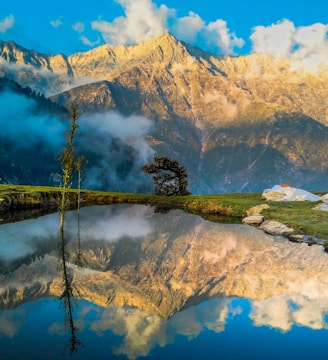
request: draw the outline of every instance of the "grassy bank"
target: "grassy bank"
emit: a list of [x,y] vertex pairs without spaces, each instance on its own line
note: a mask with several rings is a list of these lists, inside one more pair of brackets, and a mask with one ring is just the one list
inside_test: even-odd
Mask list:
[[[296,202],[279,202],[267,201],[263,199],[260,193],[227,194],[209,195],[195,195],[176,197],[170,197],[158,196],[147,194],[132,194],[124,193],[104,192],[88,190],[82,190],[81,197],[84,205],[102,204],[123,203],[153,204],[158,206],[179,207],[189,212],[199,214],[208,219],[213,221],[220,215],[234,217],[241,220],[246,214],[247,210],[257,205],[264,204],[269,204],[269,208],[260,212],[267,219],[272,219],[290,226],[299,231],[308,235],[328,239],[328,212],[320,211],[313,209],[316,204],[308,201]],[[56,206],[56,202],[60,194],[60,189],[52,187],[44,187],[0,184],[0,209],[2,203],[2,211],[17,209]],[[74,203],[77,198],[77,190],[72,189],[69,191],[71,203]]]

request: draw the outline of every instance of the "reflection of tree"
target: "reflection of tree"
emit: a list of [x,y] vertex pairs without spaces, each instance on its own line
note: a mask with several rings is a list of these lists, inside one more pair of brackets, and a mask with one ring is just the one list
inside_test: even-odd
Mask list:
[[171,206],[161,205],[157,205],[153,207],[153,209],[154,213],[165,214],[169,213],[172,209],[172,207]]
[[85,260],[83,257],[81,249],[80,229],[80,210],[78,207],[77,214],[77,225],[78,229],[77,230],[77,252],[76,256],[75,263],[78,267],[83,267]]
[[74,294],[76,291],[73,286],[73,276],[68,267],[66,262],[67,258],[66,244],[64,234],[64,229],[61,229],[60,234],[60,250],[61,264],[63,275],[63,291],[59,298],[62,302],[63,308],[65,312],[65,316],[64,321],[66,332],[69,328],[70,333],[70,337],[69,341],[64,350],[64,352],[69,350],[70,354],[76,353],[79,347],[83,345],[78,338],[76,334],[78,330],[74,323],[73,314],[74,307],[76,304],[74,300]]
[[[69,348],[70,354],[72,354],[78,351],[78,347],[83,345],[79,340],[76,335],[78,328],[74,325],[73,310],[75,304],[74,299],[74,290],[72,284],[73,276],[66,264],[67,256],[66,245],[64,233],[65,214],[69,206],[68,191],[71,184],[74,167],[76,167],[79,172],[78,207],[80,206],[80,191],[81,175],[80,177],[83,159],[82,155],[75,164],[74,148],[73,143],[76,129],[78,128],[77,121],[79,119],[80,115],[75,105],[71,103],[71,126],[70,130],[66,135],[67,144],[64,148],[60,157],[63,172],[62,181],[61,197],[59,203],[58,210],[60,217],[60,253],[63,276],[63,291],[59,298],[62,302],[65,313],[64,325],[65,323],[65,330],[69,329],[70,333],[70,339],[64,350],[65,353]],[[80,253],[80,241],[79,243],[78,257]],[[78,231],[78,238],[79,236],[79,229]]]

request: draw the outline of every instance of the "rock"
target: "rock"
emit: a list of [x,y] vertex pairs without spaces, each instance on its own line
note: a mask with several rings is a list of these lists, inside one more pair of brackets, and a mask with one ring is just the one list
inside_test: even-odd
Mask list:
[[321,200],[324,202],[328,202],[328,193],[326,194],[322,196],[321,195]]
[[257,225],[261,224],[263,221],[264,217],[261,215],[251,215],[253,216],[248,216],[244,218],[243,218],[242,222],[246,224]]
[[328,211],[328,204],[326,203],[320,203],[316,205],[313,209],[314,210]]
[[267,204],[259,204],[261,205],[257,205],[253,207],[246,211],[246,215],[249,216],[255,215],[259,215],[263,209],[267,209],[271,207]]
[[271,220],[265,220],[260,226],[261,229],[268,233],[272,235],[277,235],[286,236],[294,232],[294,229],[287,226],[287,225],[279,223],[279,222]]
[[321,200],[320,196],[311,193],[305,190],[289,187],[279,185],[275,185],[272,189],[265,189],[261,196],[267,200],[276,201],[307,201],[316,202]]
[[292,242],[300,243],[304,242],[305,236],[301,234],[293,234],[289,236],[288,239]]

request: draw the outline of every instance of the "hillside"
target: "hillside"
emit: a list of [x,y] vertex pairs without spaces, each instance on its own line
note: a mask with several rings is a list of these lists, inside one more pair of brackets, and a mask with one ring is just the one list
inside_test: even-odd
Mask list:
[[169,33],[153,40],[129,47],[104,45],[90,51],[69,56],[40,54],[23,48],[13,43],[0,42],[0,55],[5,61],[0,62],[0,74],[13,79],[22,85],[42,90],[51,100],[67,107],[71,101],[78,103],[85,113],[102,113],[113,110],[125,116],[142,115],[150,119],[153,125],[146,135],[148,143],[158,155],[176,158],[187,167],[190,177],[190,190],[196,193],[252,191],[259,191],[276,183],[289,182],[295,186],[318,190],[324,189],[328,178],[328,142],[328,113],[327,109],[328,89],[328,72],[317,74],[307,71],[299,64],[259,54],[236,57],[216,57],[179,41]]

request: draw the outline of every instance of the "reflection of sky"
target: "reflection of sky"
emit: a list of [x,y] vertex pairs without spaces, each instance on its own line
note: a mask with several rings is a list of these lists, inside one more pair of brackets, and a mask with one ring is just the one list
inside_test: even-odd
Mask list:
[[257,326],[270,326],[278,329],[282,331],[289,331],[295,325],[307,327],[313,329],[317,329],[328,328],[328,325],[326,321],[326,314],[328,314],[328,299],[324,297],[312,299],[307,296],[304,296],[300,294],[283,294],[283,295],[271,297],[261,301],[253,301],[253,310],[251,316],[252,319]]
[[[84,301],[78,303],[75,323],[79,329],[78,336],[85,346],[80,351],[77,358],[81,359],[100,358],[114,358],[123,355],[130,359],[136,359],[142,356],[157,359],[179,359],[183,358],[200,359],[294,359],[324,358],[326,351],[324,339],[328,336],[327,330],[314,330],[306,326],[301,327],[294,323],[286,332],[278,332],[272,324],[258,323],[253,319],[254,310],[268,308],[268,301],[251,301],[246,299],[226,298],[224,299],[213,299],[178,313],[169,320],[164,320],[157,315],[133,308],[110,307],[106,309]],[[67,335],[63,327],[63,314],[56,299],[49,299],[26,304],[14,310],[3,312],[0,317],[0,358],[5,359],[10,354],[10,359],[19,359],[22,354],[29,354],[32,359],[62,358],[60,353],[65,343]],[[267,316],[271,317],[274,312],[271,308]],[[277,308],[276,316],[281,317]]]
[[[118,240],[125,236],[138,238],[145,236],[151,232],[151,227],[148,219],[147,218],[152,212],[150,207],[139,205],[122,205],[118,206],[98,206],[88,207],[81,209],[81,240],[90,239],[112,241]],[[76,218],[76,212],[70,212],[67,216],[66,230],[71,233],[73,229],[77,229]]]
[[[240,332],[246,338],[238,339],[248,351],[255,352],[255,340],[249,336],[266,336],[279,342],[287,338],[292,342],[302,334],[311,337],[312,341],[317,341],[322,330],[326,335],[328,307],[328,258],[322,247],[291,243],[281,238],[273,238],[250,226],[211,223],[180,211],[156,215],[150,207],[135,205],[119,205],[115,206],[98,206],[81,209],[81,239],[87,249],[94,239],[97,243],[97,250],[101,251],[102,241],[113,243],[128,238],[153,246],[152,251],[142,252],[143,262],[135,258],[135,247],[124,247],[129,275],[133,282],[134,276],[133,271],[153,269],[154,264],[159,267],[157,272],[149,270],[153,280],[148,282],[150,287],[140,285],[140,292],[150,297],[155,293],[156,286],[163,291],[163,302],[175,297],[192,303],[217,295],[249,297],[253,300],[213,299],[178,313],[167,321],[152,313],[136,309],[113,307],[107,309],[85,302],[79,307],[77,324],[86,340],[81,342],[96,344],[101,348],[132,359],[142,356],[166,356],[172,358],[167,349],[178,349],[180,339],[190,350],[192,356],[196,346],[214,346],[217,357],[228,358],[228,343],[234,351],[233,338]],[[22,256],[37,253],[39,248],[47,250],[57,248],[59,215],[54,214],[32,220],[0,226],[0,260],[12,261]],[[40,330],[29,319],[34,316],[39,325],[43,323],[45,335],[53,339],[67,336],[62,321],[63,312],[53,310],[56,302],[36,301],[43,306],[30,312],[31,304],[26,304],[15,310],[0,312],[0,349],[4,342],[8,345],[10,341],[23,341],[23,337],[30,339],[28,325],[35,332]],[[0,277],[3,299],[10,299],[7,293],[10,289],[17,290],[17,295],[30,291],[28,281],[34,281],[40,287],[50,283],[57,274],[54,257],[52,253],[8,274],[4,272]],[[106,294],[112,274],[120,284],[119,273],[108,273],[74,268],[78,279],[93,297],[97,298],[96,288]],[[68,212],[65,232],[69,238],[76,239],[77,228],[76,211]],[[172,275],[165,284],[161,277],[161,271],[172,271]],[[118,245],[115,253],[119,258],[123,256]],[[213,285],[214,292],[206,294],[207,289]],[[171,246],[160,247],[160,241]],[[243,358],[240,353],[236,358]]]
[[[131,206],[122,205],[118,206],[97,206],[81,208],[81,240],[91,239],[98,240],[115,241],[125,236],[140,238],[150,233],[152,229],[147,217],[152,210],[149,207],[136,205]],[[0,260],[7,262],[35,253],[42,244],[43,247],[45,243],[54,243],[59,237],[59,218],[58,214],[51,214],[39,218],[23,221],[16,223],[5,224],[0,226]],[[68,211],[66,218],[65,230],[67,236],[74,236],[77,232],[77,222],[76,211]]]
[[0,260],[5,261],[11,261],[24,256],[34,253],[38,248],[41,242],[48,240],[52,237],[55,236],[59,228],[59,219],[58,214],[52,214],[41,217],[37,219],[22,221],[18,223],[13,223],[5,224],[0,226]]

